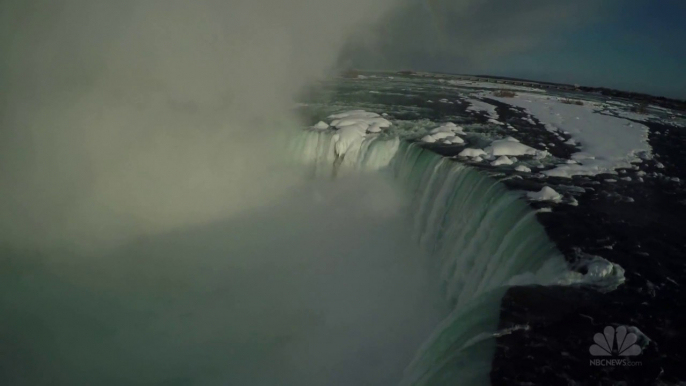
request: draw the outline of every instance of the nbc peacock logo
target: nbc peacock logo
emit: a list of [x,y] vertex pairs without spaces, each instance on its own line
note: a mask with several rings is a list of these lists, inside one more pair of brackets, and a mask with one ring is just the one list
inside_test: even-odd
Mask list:
[[640,362],[631,362],[628,357],[633,357],[641,354],[642,348],[637,344],[638,340],[638,335],[630,331],[626,326],[621,326],[615,329],[613,326],[606,326],[602,334],[597,332],[593,338],[594,344],[591,345],[589,349],[590,354],[595,357],[621,357],[616,359],[603,359],[599,358],[591,360],[591,365],[599,366],[612,365],[640,365]]

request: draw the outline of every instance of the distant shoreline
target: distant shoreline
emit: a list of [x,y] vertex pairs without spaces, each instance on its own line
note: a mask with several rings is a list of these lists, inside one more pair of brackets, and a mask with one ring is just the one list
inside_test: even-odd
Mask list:
[[554,87],[562,87],[584,92],[598,94],[610,97],[628,99],[634,101],[644,102],[657,105],[663,107],[677,110],[686,111],[686,100],[677,99],[630,91],[626,91],[602,87],[595,87],[579,85],[572,85],[568,84],[509,77],[489,75],[481,75],[461,74],[437,72],[408,70],[396,71],[351,70],[351,71],[364,73],[377,72],[392,72],[407,75],[415,75],[419,76],[426,75],[434,75],[481,78],[517,82],[523,82]]

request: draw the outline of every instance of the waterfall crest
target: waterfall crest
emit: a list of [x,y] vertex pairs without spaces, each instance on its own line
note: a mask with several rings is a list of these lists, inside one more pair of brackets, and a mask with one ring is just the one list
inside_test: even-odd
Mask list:
[[440,280],[445,300],[451,304],[453,311],[424,343],[405,372],[403,384],[414,385],[455,384],[457,378],[461,384],[487,384],[495,341],[501,299],[508,287],[514,285],[560,283],[568,272],[564,259],[535,217],[535,212],[514,192],[509,191],[500,182],[468,166],[438,155],[415,144],[381,136],[363,138],[343,156],[335,154],[331,131],[306,131],[296,138],[293,148],[300,160],[304,161],[316,177],[356,172],[377,172],[390,173],[412,198],[407,219],[413,223],[415,241],[429,253],[430,261],[426,264]]

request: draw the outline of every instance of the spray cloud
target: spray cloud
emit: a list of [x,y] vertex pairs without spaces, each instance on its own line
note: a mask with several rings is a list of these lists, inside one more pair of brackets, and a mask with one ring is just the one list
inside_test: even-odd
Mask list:
[[84,384],[305,385],[394,384],[412,355],[445,311],[432,283],[426,277],[402,216],[405,197],[381,177],[351,176],[333,181],[306,181],[284,161],[289,129],[300,124],[291,112],[296,93],[335,67],[340,50],[351,34],[359,35],[390,8],[392,0],[212,0],[30,1],[11,0],[0,2],[0,186],[0,308],[4,318],[0,333],[0,384]]
[[0,65],[0,82],[3,92],[0,102],[1,132],[0,148],[1,233],[6,240],[32,245],[61,243],[100,244],[208,221],[264,204],[294,183],[281,161],[284,133],[296,120],[289,112],[295,95],[305,86],[326,74],[335,66],[339,51],[351,33],[357,33],[383,15],[392,0],[288,0],[116,1],[7,1],[0,3],[1,46],[5,60]]

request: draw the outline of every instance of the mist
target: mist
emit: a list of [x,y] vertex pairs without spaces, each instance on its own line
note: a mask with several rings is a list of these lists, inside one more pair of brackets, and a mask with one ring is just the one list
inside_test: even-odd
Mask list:
[[0,312],[4,319],[0,329],[0,383],[18,385],[53,384],[304,385],[395,384],[424,338],[447,312],[420,250],[414,246],[406,219],[406,197],[382,175],[363,175],[320,181],[289,161],[288,135],[304,125],[292,111],[298,93],[337,69],[341,49],[389,12],[393,1],[253,0],[213,1],[122,1],[5,1],[0,4],[0,89]]
[[352,33],[369,26],[391,6],[388,0],[346,2],[303,0],[285,2],[236,0],[228,2],[207,0],[191,4],[185,1],[62,1],[2,2],[2,50],[5,58],[0,69],[2,96],[1,180],[3,237],[33,245],[37,242],[97,244],[204,222],[264,204],[294,183],[283,167],[284,132],[300,124],[290,111],[298,92],[335,69],[340,49]]
[[281,201],[216,222],[157,235],[102,252],[79,256],[66,252],[35,255],[6,251],[0,290],[3,319],[0,377],[8,384],[93,384],[304,385],[397,384],[417,349],[447,311],[436,283],[410,233],[403,209],[407,200],[386,180],[375,176],[350,176],[337,181],[312,181],[299,187]]

